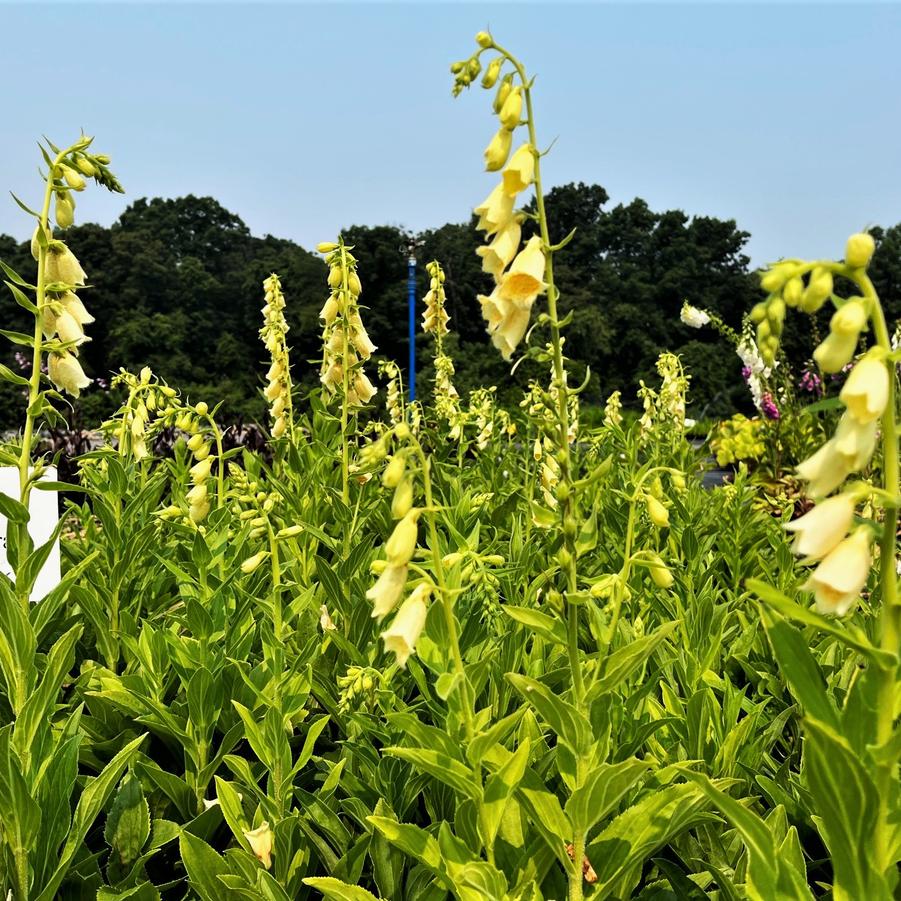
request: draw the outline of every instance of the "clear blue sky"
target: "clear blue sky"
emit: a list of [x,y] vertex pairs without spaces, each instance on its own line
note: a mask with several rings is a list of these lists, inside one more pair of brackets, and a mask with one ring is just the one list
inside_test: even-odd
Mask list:
[[[540,140],[558,139],[544,166],[550,184],[578,181],[604,184],[614,203],[642,196],[654,207],[733,218],[752,235],[750,250],[756,264],[778,256],[840,256],[846,234],[869,224],[901,222],[901,5],[859,4],[492,4],[97,4],[0,4],[3,176],[0,182],[27,200],[38,196],[35,139],[44,132],[58,143],[74,138],[82,126],[110,156],[128,193],[124,199],[95,189],[79,197],[79,219],[111,223],[129,201],[144,196],[214,195],[256,233],[289,237],[308,247],[349,225],[393,223],[417,229],[465,219],[495,181],[481,169],[481,153],[494,129],[488,94],[476,88],[453,100],[448,64],[470,53],[475,31],[487,26],[534,71]],[[0,231],[25,237],[31,229],[11,200],[0,200]]]

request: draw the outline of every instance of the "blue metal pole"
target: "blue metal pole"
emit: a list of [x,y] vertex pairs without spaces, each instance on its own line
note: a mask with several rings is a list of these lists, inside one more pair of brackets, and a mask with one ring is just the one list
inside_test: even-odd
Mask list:
[[416,399],[416,371],[415,348],[416,324],[416,259],[412,252],[408,259],[408,300],[409,352],[408,379],[409,399],[410,403]]

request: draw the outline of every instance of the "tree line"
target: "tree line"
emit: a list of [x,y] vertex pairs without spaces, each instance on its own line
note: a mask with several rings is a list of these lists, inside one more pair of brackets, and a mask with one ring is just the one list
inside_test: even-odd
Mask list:
[[[141,199],[130,205],[110,228],[87,223],[69,229],[66,239],[86,268],[91,286],[83,298],[97,320],[88,330],[92,341],[80,349],[85,371],[100,382],[86,391],[68,417],[72,425],[93,427],[119,404],[120,397],[102,387],[120,367],[138,372],[145,365],[196,401],[221,402],[224,421],[265,421],[261,389],[265,352],[257,336],[261,324],[262,282],[273,270],[280,275],[288,303],[293,376],[302,396],[317,386],[320,330],[318,315],[327,294],[326,267],[319,256],[284,238],[253,236],[241,219],[210,197],[189,196],[176,199]],[[641,199],[611,207],[604,187],[579,183],[556,187],[546,196],[552,235],[559,239],[576,229],[572,240],[554,262],[562,313],[572,312],[565,351],[577,364],[590,366],[592,376],[582,402],[598,405],[616,388],[633,405],[640,379],[655,382],[654,361],[664,348],[678,353],[691,377],[692,415],[723,416],[748,406],[737,356],[712,329],[694,330],[679,322],[682,301],[713,311],[735,329],[761,294],[745,250],[749,235],[730,220],[688,215],[678,210],[655,212]],[[363,284],[364,321],[380,355],[407,366],[407,247],[412,238],[417,244],[418,300],[428,290],[424,263],[437,258],[444,268],[452,335],[448,343],[461,395],[480,385],[497,385],[500,398],[515,404],[529,378],[547,378],[529,361],[512,372],[490,345],[476,296],[492,289],[474,249],[481,243],[472,219],[411,235],[394,226],[353,226],[342,232],[346,243],[353,245]],[[878,248],[871,272],[892,320],[901,316],[901,225],[873,231]],[[789,316],[785,346],[794,361],[804,363],[828,320],[825,310],[819,320]],[[34,274],[29,245],[0,234],[0,257],[27,278]],[[22,415],[18,389],[4,382],[0,391],[0,428],[15,428]],[[26,314],[7,293],[0,300],[0,313],[8,329],[31,331]],[[426,393],[431,379],[429,341],[417,339],[418,387]],[[0,357],[11,369],[19,366],[12,347]]]

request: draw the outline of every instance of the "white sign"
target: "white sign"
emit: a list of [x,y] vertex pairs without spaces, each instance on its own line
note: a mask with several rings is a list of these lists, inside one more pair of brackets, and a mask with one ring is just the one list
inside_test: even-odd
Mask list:
[[[36,549],[48,541],[57,525],[59,518],[58,492],[34,490],[30,494],[29,505],[30,520],[27,527]],[[54,544],[43,568],[38,574],[32,594],[32,600],[40,600],[60,583],[60,550],[58,539]],[[19,472],[15,467],[0,467],[0,492],[16,500],[20,497]],[[13,580],[15,575],[8,563],[6,553],[7,532],[8,524],[6,518],[0,514],[0,570]],[[56,467],[48,467],[44,478],[50,481],[57,481]]]

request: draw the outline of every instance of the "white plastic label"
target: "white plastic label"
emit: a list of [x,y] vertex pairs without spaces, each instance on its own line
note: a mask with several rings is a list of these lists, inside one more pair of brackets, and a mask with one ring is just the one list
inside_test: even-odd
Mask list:
[[[33,490],[29,502],[29,532],[36,548],[49,540],[59,520],[58,492]],[[44,566],[38,575],[32,593],[32,600],[39,601],[60,583],[60,550],[58,539],[54,544]],[[14,499],[19,499],[19,473],[15,467],[0,467],[0,491]],[[0,514],[0,571],[13,579],[15,575],[8,563],[6,553],[7,532],[8,524],[6,519]],[[49,481],[57,481],[56,467],[48,467],[44,477]]]

